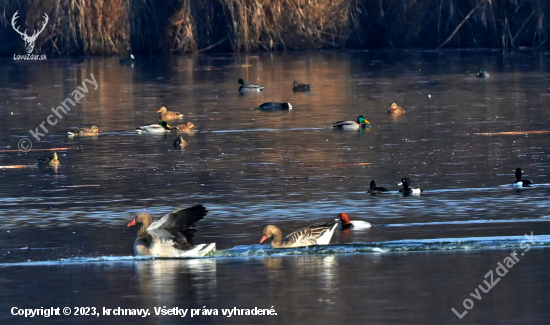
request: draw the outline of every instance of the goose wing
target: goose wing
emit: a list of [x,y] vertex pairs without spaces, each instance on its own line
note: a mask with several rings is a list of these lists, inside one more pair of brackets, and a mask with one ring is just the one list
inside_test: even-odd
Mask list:
[[204,218],[207,213],[207,211],[205,207],[201,205],[196,205],[192,207],[178,210],[171,212],[154,222],[147,228],[147,232],[153,237],[154,242],[156,236],[161,244],[170,240],[175,248],[184,250],[192,248],[195,242],[193,237],[197,230],[195,223]]
[[331,222],[316,223],[304,228],[298,230],[290,234],[283,239],[283,246],[290,247],[296,247],[316,245],[321,244],[325,244],[318,242],[320,238],[327,234],[327,232],[331,232],[330,233],[329,241],[337,223],[336,221],[329,221]]

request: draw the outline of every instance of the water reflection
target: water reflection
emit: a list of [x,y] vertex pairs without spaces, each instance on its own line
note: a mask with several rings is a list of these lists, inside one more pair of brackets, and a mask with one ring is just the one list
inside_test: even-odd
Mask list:
[[193,301],[199,304],[207,301],[216,297],[217,280],[216,267],[216,261],[207,259],[173,260],[166,260],[158,259],[151,261],[140,261],[135,264],[135,269],[138,279],[140,291],[140,295],[143,305],[150,306],[177,306],[188,301]]

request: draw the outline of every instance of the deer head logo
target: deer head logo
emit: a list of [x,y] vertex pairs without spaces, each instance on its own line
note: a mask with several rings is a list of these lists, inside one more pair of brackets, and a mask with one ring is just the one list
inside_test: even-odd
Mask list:
[[37,38],[44,29],[48,23],[49,19],[48,15],[45,13],[44,15],[45,21],[41,30],[40,31],[34,30],[34,32],[32,36],[28,36],[26,33],[26,29],[23,33],[18,30],[18,28],[15,23],[18,17],[18,12],[17,10],[13,17],[11,22],[13,27],[16,32],[20,34],[23,39],[25,43],[25,47],[28,54],[32,53],[33,50],[35,45],[35,42]]

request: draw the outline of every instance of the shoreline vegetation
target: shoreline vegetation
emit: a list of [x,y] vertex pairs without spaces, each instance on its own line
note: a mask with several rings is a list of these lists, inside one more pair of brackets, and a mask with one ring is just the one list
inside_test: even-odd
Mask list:
[[34,53],[59,56],[98,55],[122,55],[130,52],[144,54],[161,53],[246,52],[323,49],[355,49],[418,48],[431,49],[477,47],[492,48],[548,46],[550,4],[548,0],[289,0],[98,0],[91,1],[73,0],[3,0],[3,13],[0,17],[0,34],[3,40],[0,44],[0,55],[5,57],[25,53],[24,42],[10,24],[14,13],[19,10],[18,26],[30,36],[34,30],[40,30],[44,23],[44,13],[51,18],[36,42]]

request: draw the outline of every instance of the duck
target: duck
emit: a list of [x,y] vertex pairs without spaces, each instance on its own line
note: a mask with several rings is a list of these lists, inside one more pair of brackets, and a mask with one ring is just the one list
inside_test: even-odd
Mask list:
[[282,248],[301,247],[317,245],[328,245],[338,223],[335,221],[316,223],[304,228],[295,231],[283,238],[281,230],[277,226],[271,225],[266,226],[263,231],[263,235],[260,241],[262,243],[269,238],[273,238],[271,244],[271,248]]
[[122,59],[118,62],[122,65],[134,65],[136,61],[135,57],[131,54],[126,58]]
[[58,166],[59,164],[58,156],[56,152],[53,152],[53,156],[49,156],[39,157],[38,160],[38,165],[41,166]]
[[388,108],[387,112],[393,116],[399,116],[405,113],[406,112],[405,109],[399,106],[395,103],[393,103],[390,108]]
[[370,189],[369,187],[368,193],[371,193],[371,195],[374,195],[385,192],[388,192],[389,190],[383,187],[377,187],[376,184],[375,180],[371,180],[370,185]]
[[261,92],[264,88],[263,86],[255,84],[250,84],[246,85],[244,80],[243,79],[239,79],[238,82],[240,84],[239,91],[242,94],[247,93]]
[[344,229],[348,229],[352,228],[357,230],[362,229],[367,229],[372,227],[372,224],[368,222],[364,221],[351,221],[347,213],[339,213],[337,221],[341,221],[341,226],[339,226],[339,228]]
[[489,73],[488,72],[483,70],[484,69],[480,69],[476,74],[476,78],[481,79],[488,77],[489,77]]
[[335,128],[346,130],[358,130],[362,128],[366,128],[368,125],[370,128],[370,122],[365,119],[363,115],[361,115],[357,117],[357,121],[340,121],[332,123],[332,127]]
[[139,133],[144,132],[152,134],[163,134],[172,131],[176,131],[176,127],[170,127],[167,123],[166,121],[161,121],[157,124],[151,124],[143,126],[136,128],[136,131]]
[[410,188],[411,181],[410,180],[408,177],[403,177],[398,185],[402,185],[404,187],[398,191],[404,194],[418,194],[424,191],[420,188]]
[[174,140],[173,145],[176,149],[183,149],[187,146],[187,142],[185,141],[181,135],[179,137]]
[[303,92],[310,91],[311,89],[311,84],[300,84],[296,81],[294,81],[292,89],[295,92]]
[[529,180],[522,179],[522,172],[521,168],[517,168],[515,174],[516,178],[516,182],[513,183],[513,186],[516,187],[529,187],[533,182]]
[[71,136],[94,136],[99,134],[99,130],[97,126],[91,126],[91,128],[85,128],[75,129],[68,131],[68,135]]
[[193,132],[195,127],[193,123],[192,122],[188,122],[185,124],[176,126],[177,130],[175,131],[180,132]]
[[165,108],[167,107],[162,107],[155,113],[160,113],[160,120],[169,120],[182,119],[184,115],[178,112],[169,111]]
[[142,212],[136,215],[128,225],[128,227],[141,225],[133,246],[135,255],[140,256],[181,257],[192,257],[203,256],[215,250],[215,243],[195,245],[194,235],[197,231],[195,223],[204,218],[208,212],[204,206],[200,204],[191,207],[172,211],[157,220],[153,222],[151,215],[146,212]]
[[258,107],[260,110],[269,111],[288,110],[292,110],[293,106],[289,103],[271,102],[267,102],[262,104]]

